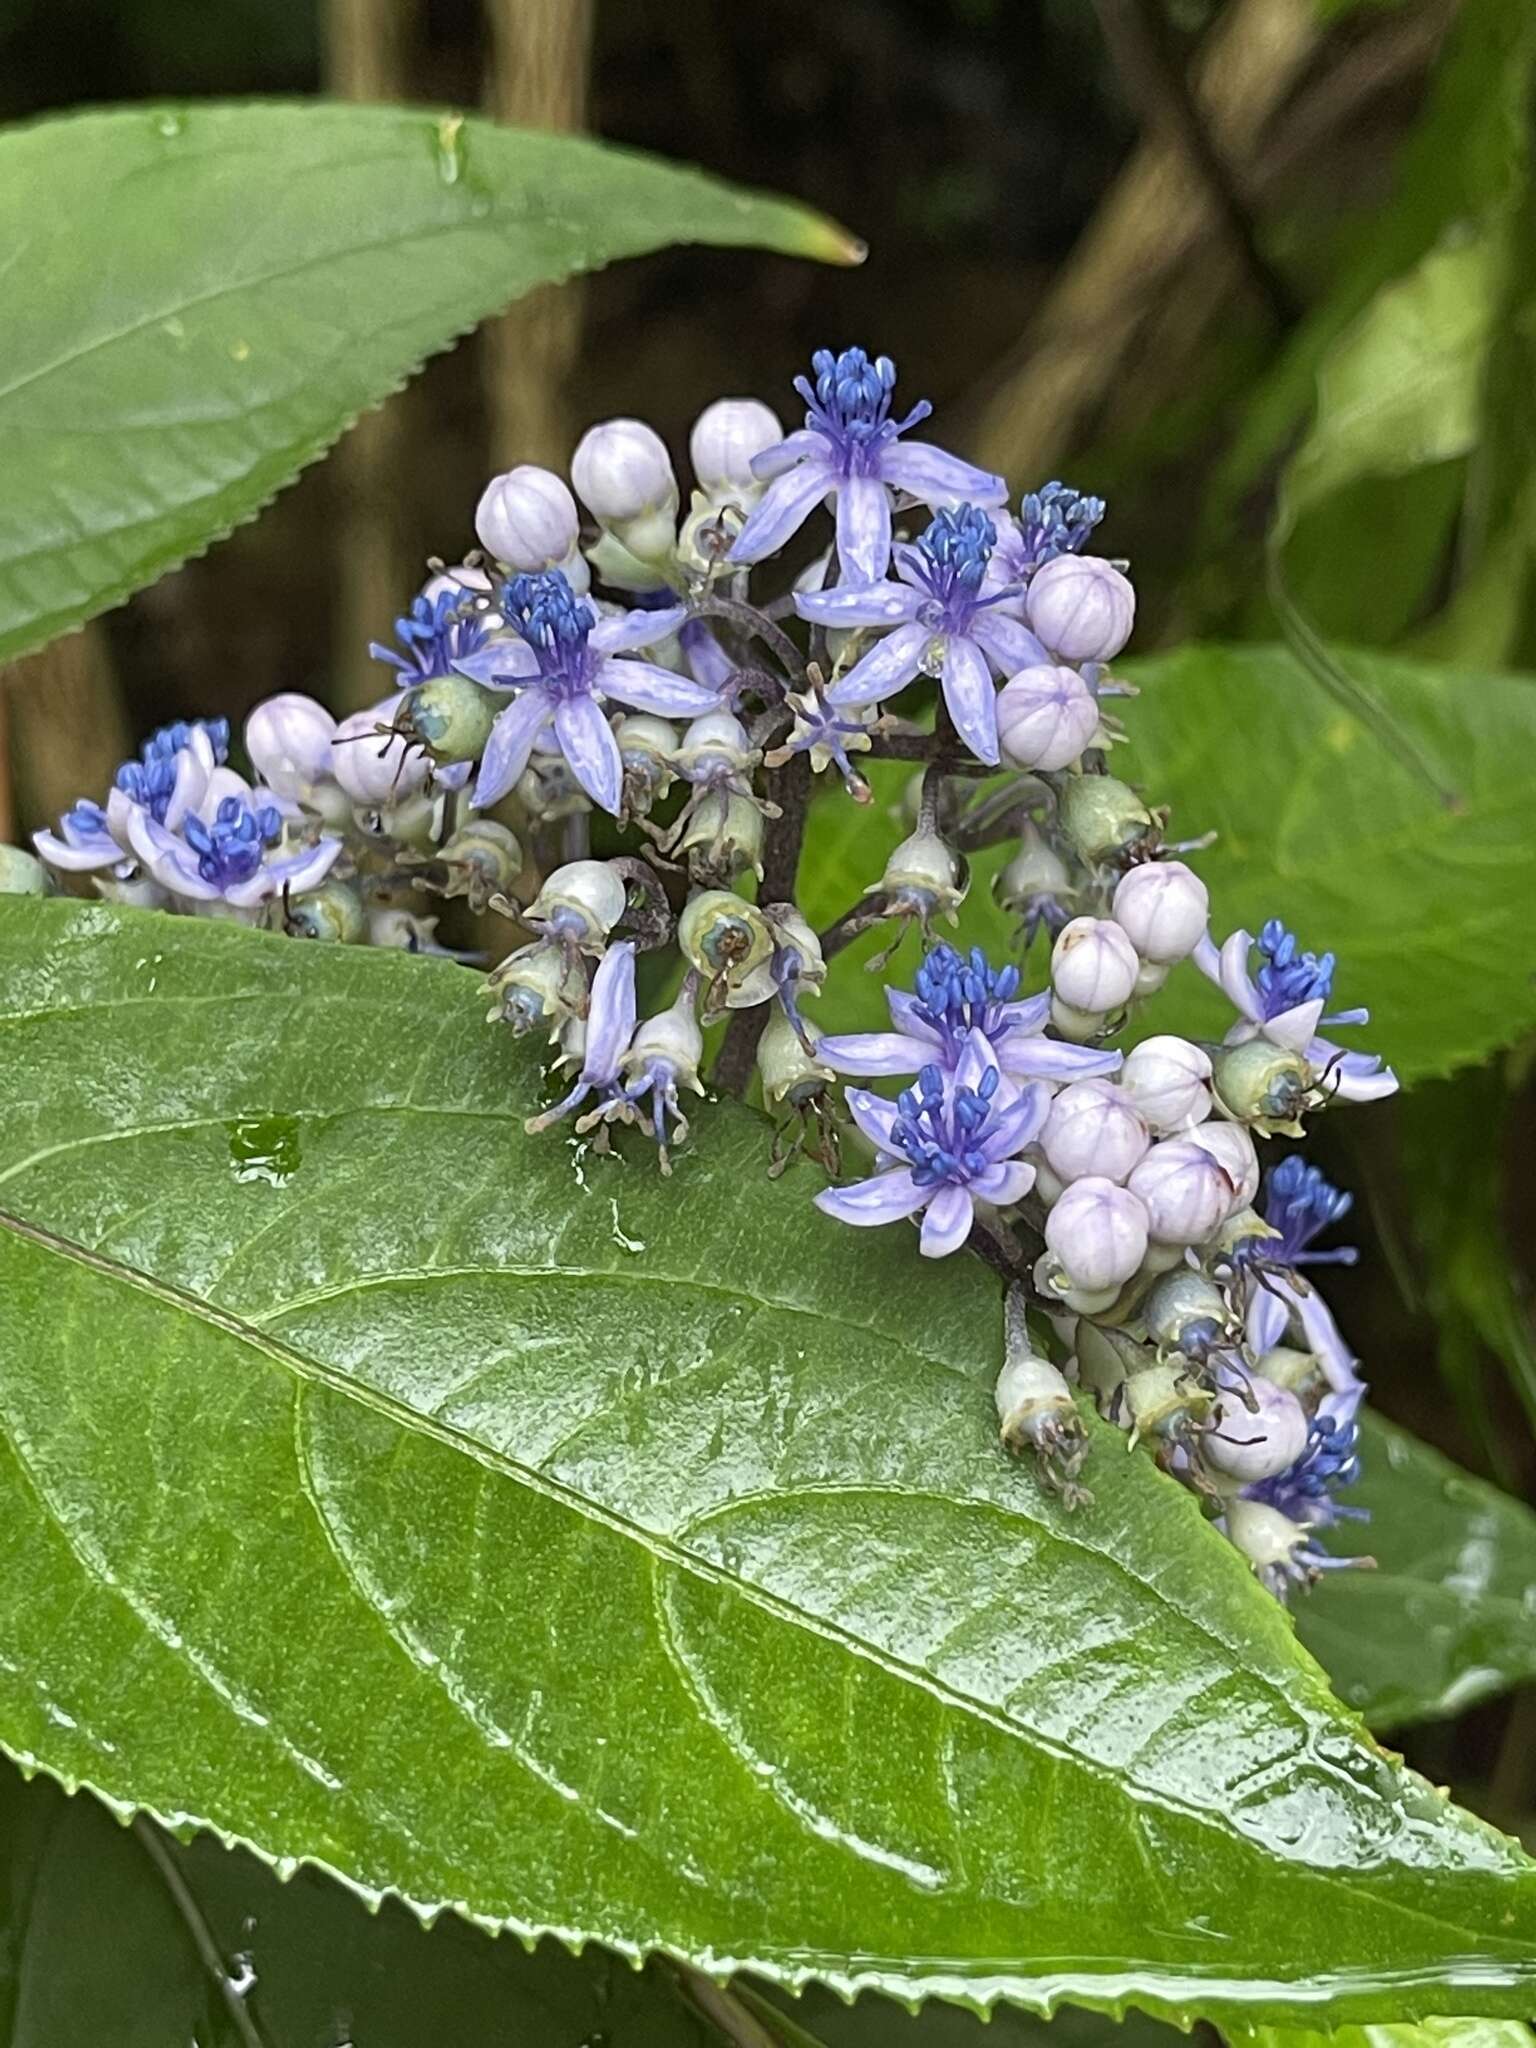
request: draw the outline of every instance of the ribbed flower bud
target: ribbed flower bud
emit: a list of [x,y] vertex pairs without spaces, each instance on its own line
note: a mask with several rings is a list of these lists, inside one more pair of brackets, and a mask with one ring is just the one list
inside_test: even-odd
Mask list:
[[1139,1269],[1148,1244],[1148,1221],[1145,1207],[1135,1195],[1107,1178],[1092,1175],[1072,1183],[1048,1213],[1044,1227],[1045,1241],[1074,1285],[1094,1293],[1119,1286]]
[[1299,1117],[1307,1105],[1314,1078],[1306,1060],[1261,1036],[1218,1049],[1212,1065],[1216,1099],[1231,1118],[1267,1131],[1278,1129],[1299,1135]]
[[608,864],[593,860],[578,860],[564,865],[548,874],[535,900],[522,915],[523,923],[592,953],[599,953],[626,908],[627,890],[624,881]]
[[566,483],[555,473],[532,464],[524,464],[492,479],[482,494],[475,513],[476,536],[487,553],[516,572],[535,573],[561,566],[576,549],[579,531],[578,509]]
[[1209,895],[1203,882],[1185,863],[1176,860],[1146,862],[1130,869],[1117,884],[1112,903],[1112,916],[1127,933],[1142,960],[1167,967],[1187,957],[1205,934],[1209,919]]
[[766,486],[752,475],[751,459],[784,439],[784,429],[774,412],[760,400],[722,398],[705,407],[696,420],[690,434],[689,451],[694,473],[702,489],[715,499],[730,497],[746,503],[754,502]]
[[1149,1147],[1149,1128],[1139,1113],[1111,1083],[1090,1079],[1069,1085],[1053,1100],[1039,1141],[1050,1166],[1064,1184],[1092,1175],[1123,1183]]
[[41,863],[33,856],[22,849],[6,844],[0,844],[0,895],[19,896],[43,896],[47,890],[47,874]]
[[1029,625],[1039,639],[1065,663],[1107,662],[1120,652],[1130,637],[1135,615],[1135,593],[1128,579],[1108,561],[1087,555],[1064,554],[1044,564],[1034,575],[1028,587],[1026,606]]
[[1232,1207],[1233,1184],[1212,1154],[1183,1138],[1170,1138],[1156,1142],[1128,1177],[1127,1185],[1146,1207],[1150,1237],[1161,1244],[1181,1246],[1200,1244],[1214,1232]]
[[1154,828],[1151,813],[1136,792],[1115,777],[1104,775],[1079,775],[1066,780],[1059,798],[1059,820],[1065,836],[1080,858],[1091,865],[1118,859],[1146,841]]
[[679,494],[667,448],[652,428],[638,420],[622,418],[596,424],[582,437],[571,460],[571,477],[579,496],[605,528],[610,528],[624,549],[642,564],[658,560],[674,548]]
[[1099,1016],[1121,1009],[1132,997],[1140,963],[1130,939],[1115,921],[1081,916],[1065,925],[1056,939],[1051,958],[1051,980],[1054,994],[1071,1009]]
[[284,914],[280,899],[274,901],[274,908],[284,930],[292,936],[327,943],[352,944],[361,942],[366,935],[367,923],[363,902],[356,886],[331,877],[301,897],[290,901]]
[[772,954],[773,936],[761,910],[733,893],[713,889],[694,896],[685,907],[678,923],[678,942],[688,962],[711,980],[723,976],[730,982],[738,982]]
[[1203,1148],[1222,1166],[1234,1190],[1229,1214],[1234,1214],[1252,1203],[1258,1192],[1261,1174],[1257,1151],[1252,1135],[1244,1125],[1213,1117],[1189,1129],[1185,1134],[1189,1141]]
[[1294,1393],[1260,1377],[1251,1380],[1249,1397],[1256,1405],[1256,1413],[1237,1400],[1225,1402],[1220,1431],[1212,1430],[1201,1441],[1201,1458],[1214,1470],[1243,1485],[1252,1485],[1284,1472],[1297,1461],[1306,1447],[1309,1431],[1308,1416]]
[[1070,667],[1038,665],[1022,669],[1007,682],[997,697],[998,732],[1003,759],[1014,767],[1027,770],[1060,770],[1077,760],[1099,729],[1098,703],[1081,675]]
[[1202,1047],[1174,1035],[1157,1035],[1138,1044],[1127,1054],[1118,1081],[1123,1092],[1134,1104],[1159,1136],[1183,1132],[1204,1120],[1210,1109],[1211,1060]]
[[418,747],[409,746],[404,735],[379,729],[391,726],[398,700],[392,699],[376,707],[350,715],[337,726],[332,744],[332,774],[352,803],[379,806],[398,802],[424,785],[430,773],[431,759]]
[[302,802],[319,785],[335,780],[332,743],[339,728],[329,711],[315,700],[298,692],[282,692],[257,704],[248,716],[244,730],[245,747],[260,782],[279,796]]
[[398,730],[423,746],[438,763],[471,762],[481,757],[498,715],[507,707],[508,697],[460,675],[437,676],[405,691],[393,719]]

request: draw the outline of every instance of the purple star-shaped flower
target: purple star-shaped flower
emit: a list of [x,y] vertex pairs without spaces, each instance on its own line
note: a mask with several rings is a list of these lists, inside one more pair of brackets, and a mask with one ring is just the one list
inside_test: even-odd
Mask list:
[[943,943],[933,948],[918,969],[914,993],[886,989],[893,1030],[821,1038],[816,1057],[843,1074],[868,1077],[914,1075],[930,1064],[954,1072],[975,1031],[982,1033],[1006,1081],[1018,1084],[1041,1081],[1059,1084],[1115,1072],[1123,1062],[1120,1052],[1094,1049],[1042,1036],[1050,1008],[1050,993],[1015,1001],[1021,974],[1012,963],[994,970],[979,948],[966,957]]
[[1016,1156],[1038,1135],[1049,1106],[1049,1090],[1038,1084],[1003,1099],[1003,1079],[984,1034],[974,1031],[951,1073],[929,1064],[895,1103],[861,1089],[848,1090],[848,1106],[857,1125],[878,1148],[880,1171],[851,1187],[822,1190],[814,1199],[822,1211],[854,1226],[873,1227],[924,1212],[919,1249],[925,1257],[940,1257],[959,1249],[971,1234],[977,1200],[1002,1207],[1019,1201],[1034,1183],[1035,1169]]
[[931,413],[931,404],[920,400],[901,421],[890,418],[897,370],[887,356],[870,360],[861,348],[817,351],[811,360],[816,382],[797,376],[794,386],[808,405],[804,427],[752,459],[752,473],[769,485],[736,538],[728,559],[749,565],[781,549],[818,505],[830,496],[836,499],[837,544],[844,579],[870,584],[886,574],[891,555],[891,488],[932,506],[968,500],[981,505],[1002,505],[1007,497],[1006,481],[928,443],[902,442],[900,436]]
[[176,831],[158,822],[148,810],[134,809],[127,818],[127,837],[140,866],[170,895],[205,910],[218,902],[239,913],[253,913],[285,890],[296,897],[320,885],[344,850],[340,839],[329,835],[286,854],[277,849],[283,833],[283,816],[266,791],[254,791],[233,771],[218,767],[211,776],[200,806],[187,814]]
[[872,704],[895,694],[922,673],[940,675],[946,705],[958,733],[978,760],[993,766],[1000,758],[993,671],[1006,675],[1050,660],[1041,642],[1025,626],[998,608],[1007,592],[981,594],[997,531],[985,512],[972,505],[937,513],[915,546],[896,549],[897,581],[796,595],[799,615],[827,627],[887,627],[886,637],[834,683],[825,695],[831,705]]
[[1331,952],[1320,957],[1301,951],[1293,934],[1276,918],[1264,924],[1256,944],[1262,962],[1256,975],[1248,971],[1255,940],[1245,929],[1232,933],[1218,950],[1210,937],[1202,938],[1191,956],[1199,969],[1221,988],[1241,1016],[1226,1042],[1235,1044],[1259,1035],[1304,1058],[1318,1073],[1330,1095],[1344,1102],[1370,1102],[1393,1094],[1399,1086],[1395,1073],[1375,1055],[1347,1051],[1318,1033],[1318,1025],[1353,1026],[1368,1023],[1370,1012],[1363,1007],[1323,1014],[1331,993],[1335,961]]
[[548,728],[577,781],[599,807],[617,816],[622,800],[623,768],[618,745],[602,706],[608,700],[664,717],[694,717],[718,707],[719,692],[648,661],[615,658],[631,649],[648,647],[675,634],[688,615],[682,605],[599,618],[586,598],[578,598],[559,569],[518,577],[507,585],[499,606],[516,639],[497,639],[455,664],[459,672],[474,680],[518,693],[496,720],[481,762],[472,800],[479,809],[497,802],[517,781]]
[[130,814],[141,810],[174,833],[203,797],[210,778],[227,758],[229,730],[227,720],[181,722],[159,729],[142,745],[139,758],[119,767],[105,808],[83,799],[60,819],[58,834],[44,830],[34,834],[34,845],[48,864],[63,872],[96,873],[111,867],[122,877],[132,872],[133,853],[127,830]]

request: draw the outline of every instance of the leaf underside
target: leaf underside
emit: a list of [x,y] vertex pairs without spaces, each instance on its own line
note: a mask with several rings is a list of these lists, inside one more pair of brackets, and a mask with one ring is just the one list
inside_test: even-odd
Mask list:
[[[738,190],[692,170],[581,138],[521,131],[454,114],[370,106],[196,103],[75,115],[0,131],[0,659],[80,625],[251,518],[364,411],[388,398],[425,359],[531,288],[676,242],[754,246],[832,261],[857,261],[860,247],[830,222],[783,201]],[[472,545],[467,529],[444,547]]]
[[14,900],[0,904],[0,1202],[20,1220],[0,1235],[0,1740],[21,1761],[177,1824],[206,1825],[288,1870],[307,1860],[416,1907],[770,1978],[1047,2009],[1057,2000],[1261,2018],[1523,2010],[1536,1977],[1536,1867],[1376,1749],[1190,1497],[1101,1430],[1092,1507],[1068,1517],[997,1446],[990,1400],[1000,1324],[993,1284],[969,1261],[928,1267],[901,1231],[852,1238],[811,1208],[808,1171],[767,1182],[763,1126],[731,1105],[706,1106],[670,1184],[639,1151],[608,1160],[520,1130],[540,1085],[527,1053],[481,1023],[482,997],[460,969],[389,953],[318,949],[192,919]]

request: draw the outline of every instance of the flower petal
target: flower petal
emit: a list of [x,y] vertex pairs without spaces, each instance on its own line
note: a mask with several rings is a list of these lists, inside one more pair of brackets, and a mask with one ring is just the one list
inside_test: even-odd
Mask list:
[[864,585],[850,584],[830,590],[795,594],[795,608],[800,618],[835,627],[874,626],[893,626],[913,618],[923,600],[921,592],[890,581]]
[[996,765],[1000,759],[996,706],[996,693],[987,659],[969,637],[951,633],[946,644],[943,663],[942,685],[945,701],[958,733],[975,757],[984,764]]
[[737,670],[737,664],[724,649],[710,628],[702,620],[694,619],[686,622],[680,630],[679,639],[694,680],[719,695],[731,681]]
[[905,687],[919,674],[923,649],[929,637],[927,628],[914,623],[898,627],[859,661],[826,692],[826,702],[835,705],[861,705],[875,703]]
[[875,476],[850,476],[841,480],[837,493],[836,522],[838,555],[843,578],[852,583],[871,585],[886,575],[891,557],[891,502],[885,484]]
[[1307,1059],[1321,1077],[1321,1085],[1334,1099],[1349,1103],[1362,1103],[1383,1099],[1398,1091],[1399,1081],[1393,1070],[1383,1065],[1379,1056],[1345,1051],[1325,1039],[1313,1039],[1305,1050]]
[[989,1039],[979,1028],[973,1027],[967,1034],[955,1065],[954,1086],[977,1089],[988,1071],[998,1065],[997,1055]]
[[819,1038],[815,1057],[841,1074],[861,1076],[914,1075],[933,1060],[936,1048],[933,1042],[897,1032],[876,1032]]
[[932,1060],[936,1050],[943,1046],[942,1035],[927,1021],[919,998],[912,993],[888,987],[886,991],[887,1004],[894,1025],[901,1034],[925,1041],[930,1047],[928,1058]]
[[633,658],[611,658],[601,661],[594,676],[594,687],[605,696],[636,709],[662,716],[697,716],[720,707],[718,690],[653,663]]
[[974,614],[968,632],[1006,678],[1030,666],[1050,665],[1050,657],[1043,644],[1026,626],[992,606]]
[[1277,1014],[1262,1024],[1262,1035],[1273,1043],[1293,1052],[1303,1053],[1314,1038],[1324,1007],[1323,999],[1314,999]]
[[945,1256],[961,1248],[969,1237],[974,1219],[974,1204],[969,1190],[956,1184],[944,1184],[935,1191],[927,1209],[921,1230],[920,1249],[923,1256],[933,1258]]
[[1017,1160],[1009,1160],[992,1165],[973,1177],[970,1184],[973,1196],[986,1200],[1001,1208],[1020,1202],[1033,1186],[1036,1178],[1036,1168],[1029,1163]]
[[607,654],[647,647],[667,638],[687,622],[688,614],[686,605],[676,605],[652,611],[636,609],[620,614],[599,617],[588,636],[589,646],[598,653]]
[[581,1080],[591,1086],[606,1086],[616,1078],[621,1058],[634,1034],[637,1016],[635,985],[635,945],[626,941],[609,946],[595,973],[589,1003]]
[[758,505],[752,510],[729,552],[729,561],[752,564],[781,549],[837,484],[837,474],[820,444],[816,453],[771,482]]
[[[1262,1020],[1262,1007],[1255,985],[1248,972],[1248,962],[1253,943],[1251,935],[1244,929],[1233,932],[1223,943],[1218,956],[1215,978],[1239,1014],[1253,1023]],[[1196,962],[1206,971],[1203,960],[1197,947]]]
[[600,808],[616,816],[622,799],[623,767],[617,741],[600,704],[588,693],[558,702],[554,712],[554,726],[560,747],[577,781]]
[[224,892],[225,900],[236,907],[247,908],[269,901],[287,888],[291,895],[298,896],[318,886],[326,877],[343,851],[342,840],[325,835],[315,844],[282,858],[267,861],[246,881],[229,886]]
[[862,1227],[877,1226],[909,1216],[928,1202],[932,1190],[915,1186],[910,1169],[900,1168],[874,1176],[846,1188],[821,1190],[814,1198],[815,1205],[824,1212],[844,1222]]
[[1011,1034],[1033,1034],[1043,1029],[1049,1017],[1051,997],[1048,989],[1034,997],[1018,999],[1001,1005],[1001,1017]]
[[1005,478],[985,471],[930,443],[903,441],[882,452],[881,465],[885,481],[932,506],[966,502],[985,507],[1004,505],[1009,495]]
[[127,816],[127,830],[132,850],[140,863],[163,888],[188,900],[208,902],[219,899],[222,892],[200,876],[195,856],[182,840],[166,831],[147,811],[133,806]]
[[32,834],[32,843],[43,860],[59,871],[80,873],[95,872],[123,861],[123,850],[107,831],[89,834],[76,832],[67,840],[46,829]]
[[996,1042],[999,1064],[1005,1075],[1019,1081],[1036,1080],[1064,1083],[1112,1074],[1120,1068],[1124,1056],[1118,1051],[1092,1048],[1034,1035],[1009,1034]]
[[847,1093],[847,1102],[850,1113],[861,1132],[884,1153],[895,1151],[892,1128],[898,1112],[896,1103],[864,1089],[849,1089]]
[[1014,1102],[996,1113],[983,1142],[983,1148],[993,1164],[1008,1159],[1020,1152],[1037,1137],[1046,1119],[1051,1099],[1050,1091],[1044,1085],[1037,1083],[1022,1091]]
[[827,458],[829,453],[827,439],[816,430],[803,428],[791,432],[781,441],[762,451],[751,459],[750,466],[753,476],[763,483],[774,480],[807,459],[818,457]]
[[524,691],[497,716],[485,749],[473,795],[473,805],[484,810],[504,796],[522,775],[535,742],[551,718],[552,704],[542,689],[530,688]]
[[501,640],[494,640],[453,663],[454,671],[475,681],[494,686],[509,686],[539,674],[536,652],[519,638],[509,637]]

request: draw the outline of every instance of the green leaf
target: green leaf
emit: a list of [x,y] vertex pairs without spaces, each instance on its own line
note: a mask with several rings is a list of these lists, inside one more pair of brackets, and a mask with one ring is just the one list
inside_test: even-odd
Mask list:
[[367,408],[380,404],[428,357],[532,287],[675,242],[764,247],[831,261],[858,261],[859,245],[822,217],[647,157],[577,138],[512,130],[465,116],[371,106],[190,104],[78,115],[0,132],[0,249],[5,250],[0,357],[0,661],[83,623],[252,517]]
[[0,1200],[25,1221],[0,1230],[0,1741],[23,1762],[165,1819],[207,1823],[286,1868],[312,1860],[374,1895],[768,1977],[987,2006],[998,1998],[1266,2018],[1528,2007],[1536,1977],[1536,1865],[1374,1747],[1195,1502],[1100,1425],[1093,1507],[1069,1516],[997,1444],[990,1392],[1000,1335],[996,1286],[974,1261],[928,1267],[896,1231],[851,1238],[812,1208],[808,1171],[770,1183],[761,1120],[728,1104],[707,1107],[670,1183],[636,1150],[608,1160],[520,1129],[539,1092],[527,1054],[486,1025],[475,981],[446,963],[294,943],[203,921],[12,899],[0,905]]
[[1423,1442],[1373,1415],[1366,1415],[1362,1482],[1348,1498],[1369,1511],[1370,1523],[1343,1525],[1329,1534],[1329,1548],[1339,1554],[1374,1555],[1377,1570],[1329,1574],[1297,1609],[1299,1635],[1328,1671],[1337,1692],[1380,1730],[1454,1714],[1518,1683],[1536,1678],[1536,1516],[1524,1503],[1460,1470]]
[[1467,2018],[1445,2017],[1418,2022],[1348,2027],[1324,2034],[1307,2030],[1269,2027],[1229,2032],[1228,2037],[1234,2048],[1532,2048],[1533,2037],[1530,2028],[1518,2021],[1502,2022]]
[[358,2041],[365,2048],[420,2048],[426,2042],[577,2048],[723,2048],[723,2035],[694,2012],[674,1978],[659,1964],[642,1973],[594,1949],[577,1958],[550,1939],[531,1952],[509,1936],[495,1940],[449,1915],[428,1933],[393,1900],[376,1915],[334,1881],[306,1869],[284,1885],[258,1860],[202,1837],[185,1845],[141,1820],[128,1830],[87,1794],[70,1799],[44,1779],[30,1783],[0,1767],[0,2036],[10,2048],[96,2043],[122,2048],[243,2048],[228,1983],[253,1981],[242,2002],[247,2026],[266,2048]]
[[[1277,647],[1194,647],[1124,665],[1142,693],[1121,712],[1131,742],[1118,769],[1156,804],[1172,804],[1174,837],[1216,829],[1217,843],[1191,858],[1210,887],[1217,935],[1279,915],[1316,951],[1337,951],[1340,1000],[1371,1007],[1371,1026],[1343,1037],[1384,1055],[1406,1083],[1445,1074],[1521,1037],[1536,1021],[1536,981],[1529,970],[1529,907],[1536,889],[1536,841],[1529,824],[1536,793],[1536,689],[1531,678],[1442,668],[1351,650],[1348,664],[1455,777],[1462,807],[1446,808],[1403,763],[1385,755],[1362,725],[1329,700],[1292,655]],[[816,801],[802,870],[808,913],[819,926],[880,877],[887,854],[908,828],[897,807],[908,773],[884,771],[871,807],[855,807],[836,791]],[[825,1029],[875,1028],[887,1022],[880,982],[860,966],[890,934],[865,937],[836,962],[816,1022]],[[1182,966],[1138,1018],[1136,1029],[1219,1036],[1232,1019],[1226,1003],[1192,967]],[[1014,923],[992,901],[988,880],[1010,857],[1007,845],[980,857],[955,939],[1009,956]],[[916,950],[910,940],[884,977],[907,986]],[[1043,950],[1031,971],[1035,986],[1044,978]]]

